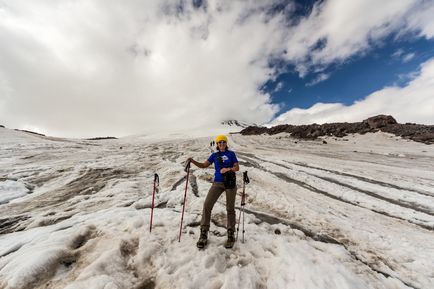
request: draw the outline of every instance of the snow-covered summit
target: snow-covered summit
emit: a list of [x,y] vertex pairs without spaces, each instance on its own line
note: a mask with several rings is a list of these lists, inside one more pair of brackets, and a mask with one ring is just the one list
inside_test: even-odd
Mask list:
[[241,129],[244,128],[254,125],[257,125],[255,124],[250,124],[246,122],[235,120],[226,120],[221,122],[222,125],[226,125],[232,127],[237,127]]

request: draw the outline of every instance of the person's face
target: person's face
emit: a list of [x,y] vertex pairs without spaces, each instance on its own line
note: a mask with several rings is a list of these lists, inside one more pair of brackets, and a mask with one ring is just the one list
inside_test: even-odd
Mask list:
[[220,141],[216,144],[218,144],[218,148],[221,150],[225,149],[227,144],[226,141]]

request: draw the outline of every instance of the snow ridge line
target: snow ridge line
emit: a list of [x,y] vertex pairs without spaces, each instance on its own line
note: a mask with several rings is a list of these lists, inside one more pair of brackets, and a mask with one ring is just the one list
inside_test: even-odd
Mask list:
[[[349,254],[352,258],[360,262],[366,266],[371,270],[376,273],[382,275],[387,278],[392,278],[398,280],[408,287],[415,289],[420,289],[412,284],[403,280],[396,276],[391,275],[381,270],[376,268],[371,264],[357,256],[356,252],[350,250],[348,246],[341,242],[330,236],[316,233],[298,224],[290,222],[288,220],[264,213],[264,212],[255,211],[250,209],[244,208],[245,212],[253,215],[260,220],[271,225],[280,223],[282,224],[303,232],[307,237],[319,242],[330,244],[335,244],[343,247]],[[388,267],[390,271],[394,272],[388,265],[383,262],[384,265]],[[241,209],[240,207],[236,207],[236,209]]]
[[427,208],[419,205],[412,202],[399,201],[379,195],[375,193],[355,187],[351,185],[340,182],[333,179],[332,178],[324,177],[313,174],[303,171],[303,172],[307,174],[330,182],[339,185],[343,186],[368,195],[391,203],[399,206],[407,208],[424,213],[429,215],[434,216],[434,212],[433,212]]
[[[332,178],[327,177],[319,176],[315,174],[301,170],[299,171],[307,174],[338,185],[349,188],[354,190],[382,200],[396,205],[414,210],[420,212],[433,216],[434,216],[434,212],[433,212],[428,208],[422,206],[413,202],[399,201],[389,198],[383,196],[376,193],[361,189],[356,187],[336,180]],[[291,168],[281,164],[275,162],[267,161],[268,162],[287,169],[291,171]]]
[[[361,205],[334,195],[327,192],[314,187],[304,182],[291,178],[284,174],[279,172],[274,172],[267,169],[263,167],[256,162],[244,156],[244,158],[248,160],[250,164],[249,166],[269,173],[289,183],[292,183],[299,186],[311,191],[315,193],[321,194],[338,201],[369,210],[376,213],[392,218],[407,222],[420,227],[426,229],[430,231],[434,231],[433,227],[423,224],[417,223],[407,219],[397,216],[392,215],[386,212],[367,207]],[[267,161],[254,157],[259,160],[277,165],[285,168],[284,166]],[[244,153],[237,153],[241,155]],[[246,163],[243,164],[246,165]]]
[[298,166],[314,169],[320,170],[331,173],[335,174],[354,178],[363,181],[374,184],[392,188],[399,190],[403,190],[412,192],[426,196],[430,197],[434,197],[434,195],[429,193],[424,192],[415,190],[411,188],[408,188],[402,187],[392,184],[381,181],[371,179],[364,177],[342,172],[318,167],[310,166],[306,164],[295,162],[296,163],[285,160],[281,160],[284,162]]
[[[426,196],[434,198],[434,195],[428,192],[419,191],[412,188],[402,187],[389,183],[381,181],[375,180],[365,177],[351,174],[334,170],[326,169],[319,167],[312,166],[302,163],[296,162],[292,162],[285,160],[281,160],[284,162],[290,164],[307,168],[320,170],[334,174],[350,177],[373,184],[379,185],[396,189],[401,190],[412,192]],[[261,159],[251,153],[237,152],[237,154],[242,155],[249,158],[254,158],[261,161],[265,162],[269,162],[278,165],[283,166],[283,165],[271,162],[270,161]]]
[[[429,209],[418,204],[411,202],[399,201],[385,197],[373,192],[368,191],[343,183],[331,178],[321,176],[308,172],[301,170],[299,171],[307,174],[330,182],[335,184],[340,185],[371,196],[391,203],[399,206],[407,208],[434,216],[434,212]],[[264,160],[254,156],[251,156],[256,159],[282,167],[286,169],[291,170],[292,168],[286,166],[275,162],[271,161]],[[322,170],[333,173],[335,172],[330,170],[313,167],[305,165],[299,165],[302,166]],[[266,170],[256,162],[253,162],[253,166],[259,169]],[[350,174],[340,173],[336,171],[340,175],[350,176],[359,179],[359,177]],[[367,178],[368,182],[376,184],[384,184],[382,182],[374,183],[376,182]],[[409,191],[413,192],[418,193],[428,196],[432,196],[412,190]],[[395,186],[395,188],[402,190],[406,190],[406,189]],[[292,164],[298,165],[299,164],[289,162],[284,160],[286,162]],[[365,179],[364,177],[360,177],[360,181]],[[385,185],[391,185],[388,187],[392,187],[393,185],[385,183]],[[249,159],[249,163],[253,160]],[[294,181],[301,182],[296,180]]]

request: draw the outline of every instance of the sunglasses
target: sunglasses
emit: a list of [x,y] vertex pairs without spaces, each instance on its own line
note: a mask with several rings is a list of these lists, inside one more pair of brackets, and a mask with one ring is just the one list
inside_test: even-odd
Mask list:
[[226,141],[220,141],[216,144],[226,144]]

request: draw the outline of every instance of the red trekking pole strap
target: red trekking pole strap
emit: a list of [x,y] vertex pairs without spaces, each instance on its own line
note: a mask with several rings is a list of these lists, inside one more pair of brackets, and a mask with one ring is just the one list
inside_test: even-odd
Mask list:
[[187,173],[186,180],[185,192],[184,197],[183,206],[181,220],[179,235],[178,243],[181,239],[182,227],[184,214],[186,202],[187,193],[188,189],[188,184],[190,168],[190,162],[188,161],[184,170]]
[[154,205],[154,201],[155,197],[156,187],[159,186],[159,178],[158,174],[155,173],[154,176],[153,190],[152,201],[151,209],[150,224],[150,232],[152,231],[153,215]]

